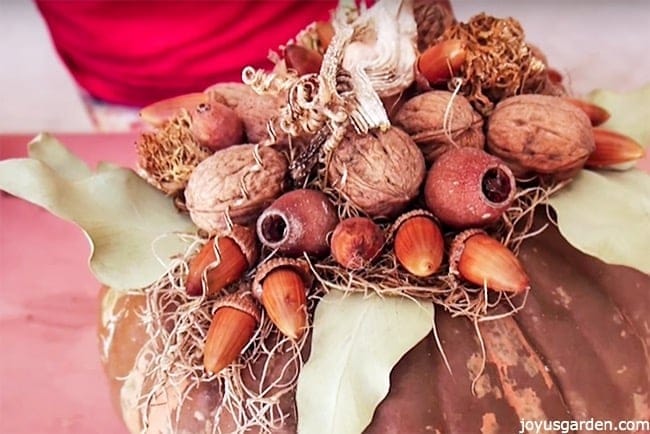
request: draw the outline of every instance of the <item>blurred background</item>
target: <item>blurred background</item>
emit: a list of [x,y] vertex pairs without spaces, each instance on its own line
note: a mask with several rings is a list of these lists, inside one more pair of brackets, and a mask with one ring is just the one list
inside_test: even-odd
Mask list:
[[[495,16],[512,16],[520,20],[530,41],[540,47],[546,54],[551,65],[565,74],[570,87],[575,95],[581,95],[595,88],[626,90],[636,88],[650,81],[650,58],[647,54],[647,46],[650,41],[650,2],[643,0],[629,0],[617,1],[599,0],[545,1],[537,0],[477,1],[452,1],[456,16],[462,21],[483,10]],[[40,131],[63,132],[88,132],[94,128],[75,83],[57,56],[44,23],[32,1],[26,0],[1,0],[0,5],[0,57],[2,64],[0,71],[0,133],[32,133]],[[113,129],[125,128],[118,121]]]

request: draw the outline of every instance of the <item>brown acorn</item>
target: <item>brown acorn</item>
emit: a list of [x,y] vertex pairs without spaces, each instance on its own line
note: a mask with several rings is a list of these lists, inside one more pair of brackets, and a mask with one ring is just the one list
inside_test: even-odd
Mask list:
[[[206,295],[214,294],[239,279],[250,266],[256,262],[259,251],[256,241],[254,232],[251,228],[235,225],[229,232],[215,237],[205,244],[194,258],[190,261],[188,274],[185,284],[187,294],[191,296],[200,296],[203,291],[202,281],[204,272],[206,273]],[[217,262],[214,245],[216,241],[220,258]]]
[[307,326],[307,307],[306,294],[313,281],[308,264],[302,260],[283,258],[278,258],[267,261],[259,267],[253,283],[253,293],[257,299],[261,301],[269,317],[280,332],[291,339],[296,340],[302,336]]
[[645,154],[644,148],[633,139],[622,134],[609,130],[594,127],[593,132],[595,145],[595,149],[588,158],[585,164],[586,167],[601,169],[627,170],[633,167],[637,161],[643,158]]
[[458,72],[465,61],[466,56],[466,52],[463,41],[456,39],[449,39],[430,47],[421,54],[416,62],[418,71],[423,76],[432,84],[437,84],[446,81]]
[[581,109],[586,114],[590,121],[591,125],[595,127],[600,125],[607,121],[610,117],[610,113],[602,107],[586,101],[574,98],[564,97],[566,101]]
[[327,236],[335,227],[338,221],[338,215],[334,207],[325,194],[317,190],[303,189],[297,189],[284,194],[274,201],[259,217],[257,221],[257,233],[260,240],[264,245],[285,255],[294,256],[299,256],[305,253],[316,256],[323,256],[328,252]]
[[450,273],[458,274],[466,280],[480,286],[484,285],[493,290],[501,292],[520,293],[530,288],[529,279],[521,263],[515,255],[501,243],[487,235],[483,230],[471,229],[458,234],[452,243],[450,255]]
[[341,221],[336,227],[332,235],[330,243],[331,253],[336,262],[346,268],[353,270],[361,269],[371,263],[374,258],[381,252],[385,241],[385,237],[381,228],[369,218],[363,217],[353,217]]
[[516,193],[515,178],[509,167],[500,159],[476,148],[463,147],[450,149],[438,158],[431,167],[428,173],[424,191],[427,207],[441,222],[456,228],[464,228],[482,226],[495,222],[510,205]]
[[190,112],[198,106],[209,102],[209,94],[199,92],[181,95],[165,99],[151,104],[141,109],[139,115],[142,121],[154,127],[161,127],[165,121],[169,120],[179,114],[183,110]]
[[215,312],[206,338],[203,360],[205,371],[216,374],[236,360],[253,336],[260,319],[260,312],[249,292],[239,292],[225,296],[221,299]]
[[397,260],[408,272],[419,277],[427,277],[435,273],[441,265],[444,252],[444,242],[442,233],[431,214],[423,210],[415,210],[400,216],[393,226],[394,234],[394,249]]

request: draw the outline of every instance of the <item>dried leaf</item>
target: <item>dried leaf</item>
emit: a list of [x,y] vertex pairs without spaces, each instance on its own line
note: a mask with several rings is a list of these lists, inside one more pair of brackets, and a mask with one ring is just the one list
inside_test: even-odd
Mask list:
[[588,100],[608,110],[611,115],[610,119],[602,126],[629,136],[633,138],[643,146],[647,148],[650,144],[650,105],[650,84],[645,86],[628,92],[616,92],[604,90],[596,90],[587,95]]
[[153,282],[165,272],[168,258],[185,250],[183,243],[175,237],[163,235],[175,232],[193,232],[195,229],[190,220],[175,209],[171,200],[149,185],[131,170],[102,163],[95,172],[91,170],[50,135],[42,134],[29,143],[29,154],[31,158],[0,161],[0,189],[45,208],[53,214],[76,224],[86,233],[91,246],[90,267],[97,279],[104,284],[118,290],[129,290],[143,287]]
[[298,433],[316,433],[359,434],[371,421],[376,407],[388,393],[390,372],[403,355],[414,346],[432,330],[433,305],[429,303],[420,304],[407,298],[395,297],[364,296],[359,294],[344,295],[337,291],[332,291],[322,298],[317,307],[314,320],[311,354],[299,377],[296,397],[298,410]]
[[550,203],[557,212],[558,224],[561,233],[574,247],[607,263],[625,265],[650,274],[650,175],[638,170],[632,170],[624,172],[595,172],[584,169],[569,185],[551,198]]

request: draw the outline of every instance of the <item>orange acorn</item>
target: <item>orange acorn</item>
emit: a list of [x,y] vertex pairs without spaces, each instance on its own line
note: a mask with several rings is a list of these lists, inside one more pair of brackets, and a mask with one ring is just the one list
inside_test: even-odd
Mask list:
[[444,240],[440,229],[434,220],[432,214],[422,210],[414,210],[399,217],[393,226],[395,231],[394,246],[396,258],[405,269],[412,274],[419,277],[426,277],[435,273],[442,263],[444,251]]
[[592,126],[597,126],[602,124],[607,121],[610,117],[610,113],[608,111],[601,107],[583,100],[568,97],[564,97],[564,101],[565,100],[581,110],[586,114],[590,121]]
[[205,93],[197,93],[199,92],[181,95],[165,99],[151,104],[141,109],[139,115],[143,122],[155,127],[161,127],[164,122],[179,114],[181,110],[191,111],[198,106],[209,102],[209,96]]
[[[238,280],[250,266],[256,262],[259,251],[253,230],[247,227],[235,225],[227,234],[217,236],[204,245],[195,257],[190,261],[188,274],[185,284],[187,294],[191,296],[201,295],[203,291],[203,274],[206,273],[206,295],[210,295],[215,293]],[[215,253],[215,239],[218,247],[219,261]]]
[[595,146],[595,150],[590,155],[585,164],[586,167],[601,169],[607,169],[626,170],[632,168],[636,162],[644,157],[645,151],[643,147],[630,137],[624,135],[610,130],[595,128],[593,130]]
[[450,254],[450,273],[458,274],[466,280],[480,286],[484,285],[493,290],[501,292],[520,293],[530,288],[529,279],[522,265],[516,256],[501,243],[487,235],[483,230],[471,229],[458,234],[453,241]]
[[203,360],[205,371],[212,373],[217,373],[235,361],[252,338],[260,318],[259,310],[255,304],[253,298],[247,293],[240,292],[228,295],[221,299],[213,317],[206,339]]
[[313,280],[307,263],[302,260],[283,258],[275,258],[259,266],[253,284],[253,292],[256,298],[261,301],[268,316],[281,333],[293,340],[300,339],[307,327],[307,305],[306,294]]
[[420,55],[416,63],[419,73],[427,79],[432,84],[444,82],[459,72],[461,67],[465,63],[466,53],[463,41],[456,39],[449,39],[441,42],[430,47],[422,53]]

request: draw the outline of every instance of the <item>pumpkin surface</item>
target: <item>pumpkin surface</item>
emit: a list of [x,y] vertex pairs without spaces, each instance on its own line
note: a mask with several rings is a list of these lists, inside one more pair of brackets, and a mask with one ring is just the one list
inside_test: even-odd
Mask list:
[[[565,241],[553,226],[542,234],[524,242],[519,255],[533,284],[524,308],[513,316],[478,324],[486,352],[484,358],[474,325],[466,319],[454,318],[438,310],[435,324],[452,372],[447,369],[431,334],[405,355],[392,371],[390,393],[377,409],[366,433],[511,433],[521,431],[520,420],[645,420],[650,418],[650,367],[648,351],[650,347],[650,276],[626,267],[607,265],[574,249]],[[131,431],[135,432],[142,426],[138,416],[128,404],[129,388],[148,386],[124,381],[125,374],[137,368],[136,355],[147,337],[136,313],[145,303],[142,295],[117,295],[114,291],[103,289],[100,297],[103,301],[99,331],[103,360],[111,386],[112,397]],[[220,401],[220,392],[215,385],[205,384],[190,393],[191,398],[180,408],[173,402],[158,406],[150,414],[151,432],[166,423],[170,414],[180,414],[173,425],[178,433],[211,432],[210,415]],[[235,426],[225,411],[218,428],[228,433]],[[277,433],[295,433],[295,420],[288,420]],[[287,410],[294,406],[293,397],[284,395],[282,405]],[[481,370],[484,359],[486,365],[472,387],[472,381]],[[244,380],[254,384],[253,377]]]

